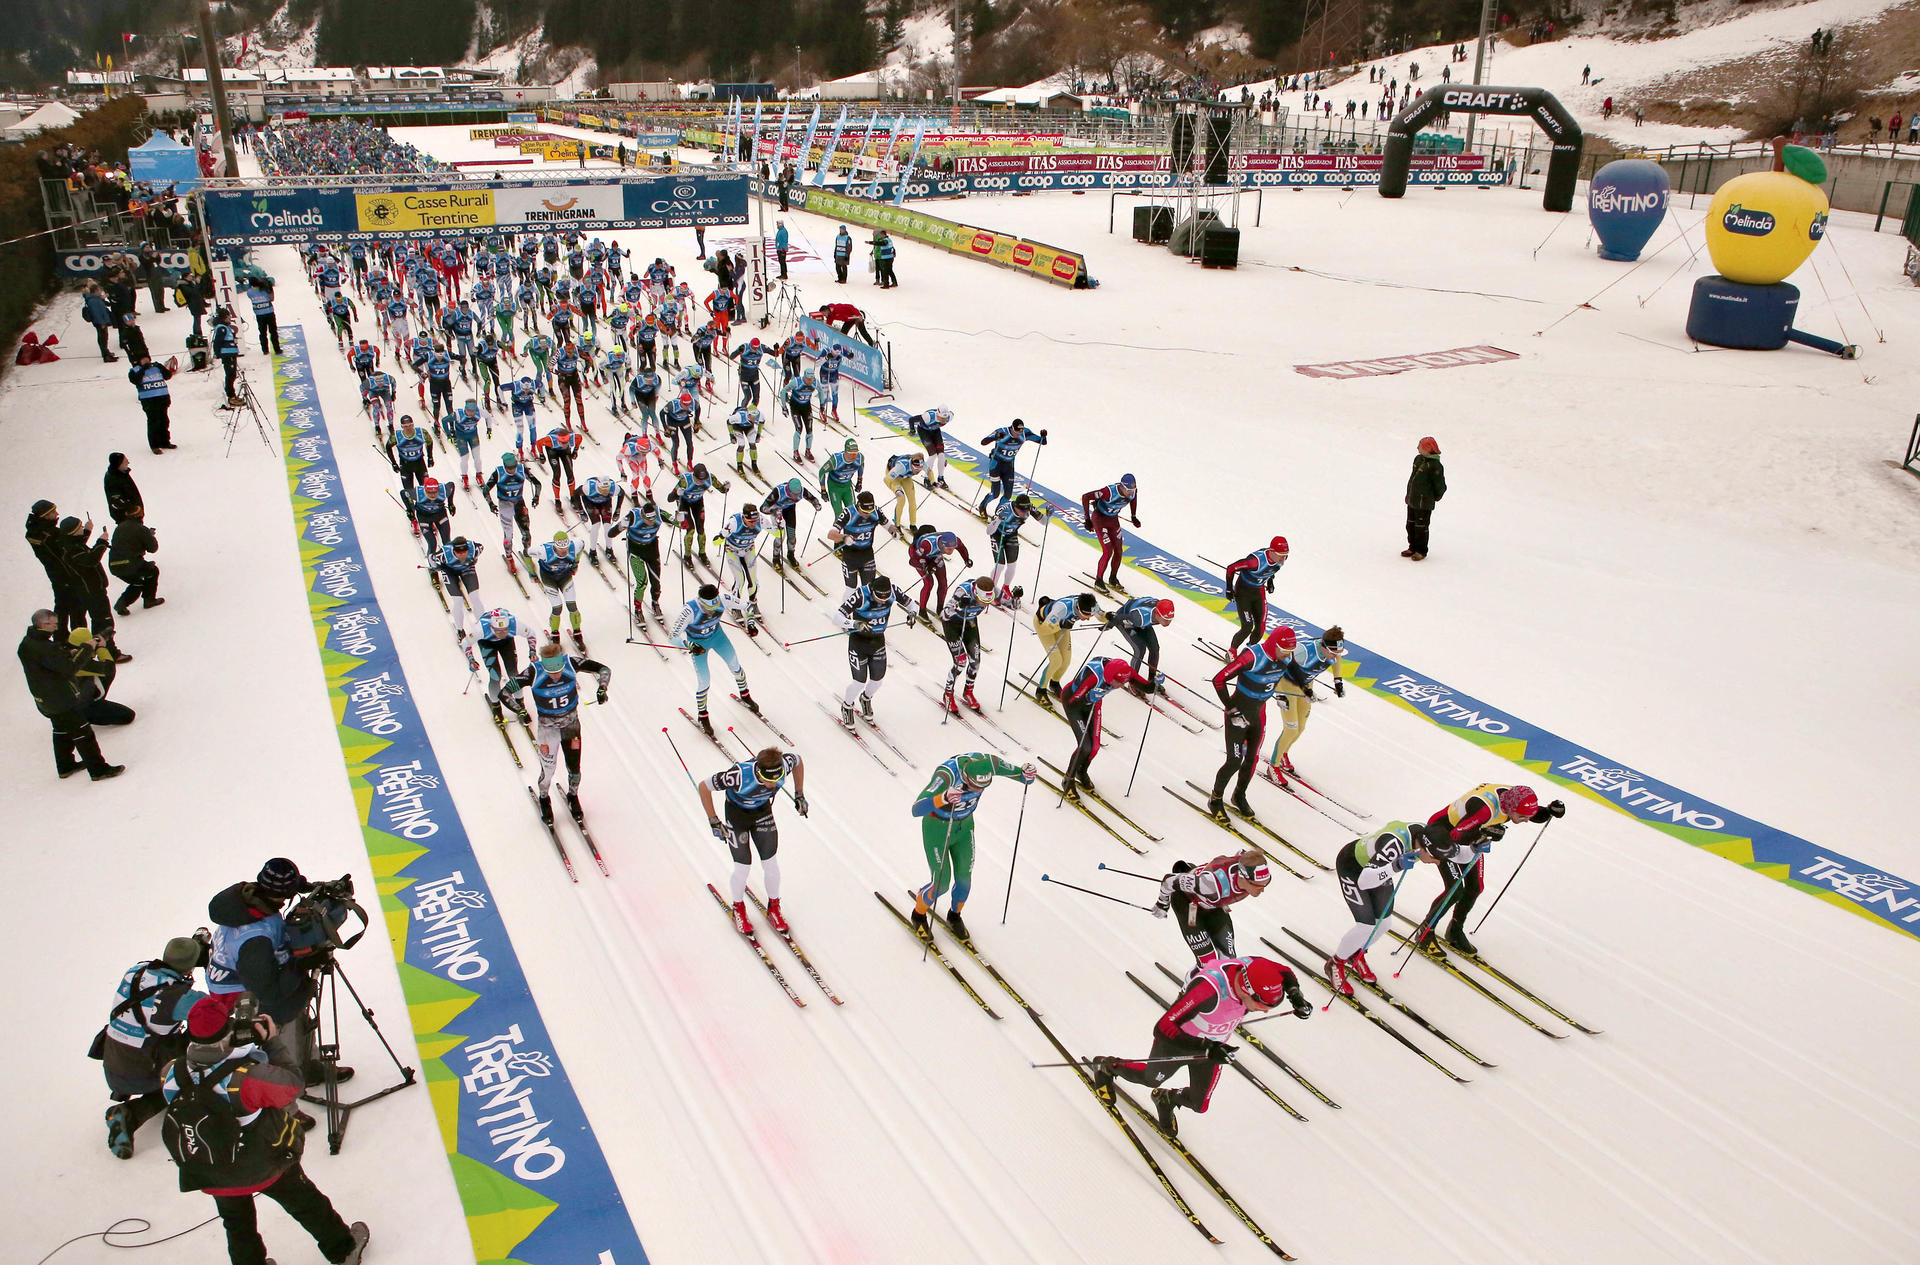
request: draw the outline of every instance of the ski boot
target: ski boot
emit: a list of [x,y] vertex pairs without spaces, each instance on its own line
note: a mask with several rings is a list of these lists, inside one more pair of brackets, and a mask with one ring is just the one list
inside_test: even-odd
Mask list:
[[663,618],[663,612],[656,596],[649,600],[650,609],[655,616]]
[[1113,1088],[1114,1070],[1117,1060],[1110,1056],[1098,1056],[1087,1061],[1087,1070],[1095,1092],[1103,1101],[1111,1104],[1115,1097]]
[[750,456],[748,469],[755,474],[760,474],[760,469],[757,459],[757,453]]
[[715,731],[711,721],[709,712],[704,706],[697,711],[696,722],[707,736],[711,738],[715,738]]
[[711,570],[713,566],[708,553],[703,548],[699,554],[699,559],[702,565],[706,566]]
[[950,490],[950,486],[944,475],[935,481],[935,486],[940,489],[945,490]]
[[536,794],[539,810],[544,824],[550,827],[554,824],[554,816],[549,795],[545,794]]
[[1415,932],[1414,945],[1420,952],[1437,961],[1443,961],[1446,957],[1439,938],[1434,935],[1433,928],[1429,925],[1424,924]]
[[1096,578],[1091,581],[1093,589],[1097,592],[1103,595],[1111,595],[1111,591],[1104,579]]
[[796,566],[801,564],[794,549],[790,545],[785,555],[788,564]]
[[1366,960],[1365,951],[1359,950],[1346,960],[1348,968],[1353,976],[1370,985],[1377,984],[1377,976]]
[[599,554],[597,548],[589,549],[588,560],[590,565],[598,566],[599,562]]
[[1078,786],[1091,794],[1097,793],[1096,789],[1090,779],[1089,773],[1083,769],[1078,778]]
[[737,700],[750,711],[757,715],[761,714],[761,709],[747,688],[742,687],[737,696]]
[[645,609],[642,600],[638,598],[634,598],[632,602],[632,612],[633,616],[636,621],[644,621]]
[[584,826],[584,812],[577,791],[570,789],[565,792],[565,799],[570,814],[577,825]]
[[962,700],[968,708],[977,713],[983,711],[982,706],[975,696],[972,683],[970,680],[965,687],[962,696]]
[[850,733],[855,732],[856,728],[853,708],[843,701],[839,704],[840,722]]
[[738,454],[736,454],[735,468],[737,473],[745,475],[745,467],[743,458]]
[[579,628],[573,628],[569,630],[571,636],[579,649],[583,654],[587,651],[587,647],[583,633]]
[[1078,805],[1084,803],[1079,788],[1074,782],[1069,781],[1063,790],[1063,798],[1068,802]]
[[814,460],[814,453],[810,446],[805,450],[804,459],[810,461]]
[[1450,923],[1445,939],[1446,944],[1461,953],[1470,956],[1477,956],[1477,950],[1465,933],[1463,917],[1456,916]]
[[461,483],[463,491],[468,489],[469,485],[469,476],[463,473]]
[[930,491],[934,489],[936,485],[933,479],[928,476],[923,476],[921,481],[923,488]]
[[1231,801],[1231,807],[1233,812],[1249,822],[1256,821],[1257,817],[1255,812],[1248,802],[1243,794],[1236,794]]
[[692,570],[693,566],[693,555],[683,552],[682,557],[683,568],[687,570]]
[[1336,957],[1330,957],[1323,963],[1328,980],[1335,990],[1345,997],[1352,998],[1354,994],[1353,986],[1348,978],[1346,964],[1343,960]]
[[1040,686],[1032,696],[1039,706],[1051,712],[1055,710],[1055,706],[1050,686]]
[[783,916],[780,897],[773,897],[768,900],[765,912],[769,923],[777,932],[785,933],[789,931],[789,926]]
[[874,712],[871,696],[862,692],[859,701],[860,711],[863,718],[872,721]]
[[942,705],[949,714],[954,715],[960,714],[952,687],[950,686],[943,692]]
[[958,907],[952,907],[945,917],[944,921],[954,936],[963,941],[971,941],[970,932],[965,923]]
[[509,710],[513,711],[518,719],[524,723],[531,724],[530,714],[524,704],[515,696],[508,696],[505,700]]
[[1290,757],[1290,753],[1282,753],[1279,765],[1280,770],[1286,774],[1292,774],[1297,776],[1297,772]]
[[108,1131],[108,1146],[111,1153],[121,1160],[130,1159],[134,1152],[132,1131],[129,1127],[129,1109],[125,1103],[117,1103],[106,1109],[105,1118]]
[[1177,1091],[1162,1089],[1154,1089],[1151,1094],[1161,1131],[1168,1138],[1176,1138],[1178,1134],[1177,1105]]
[[741,901],[731,904],[733,924],[736,931],[743,936],[753,936],[753,928],[747,913],[745,902]]
[[1217,824],[1230,827],[1230,819],[1224,806],[1222,798],[1217,796],[1210,796],[1207,803],[1207,813]]
[[916,909],[910,915],[910,922],[916,935],[925,940],[930,940],[930,927],[929,912]]

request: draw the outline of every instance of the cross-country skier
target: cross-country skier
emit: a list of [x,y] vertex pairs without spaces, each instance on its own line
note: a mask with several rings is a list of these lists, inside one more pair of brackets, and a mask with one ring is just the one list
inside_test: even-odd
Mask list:
[[1257,550],[1228,566],[1225,576],[1239,626],[1230,644],[1230,651],[1237,653],[1243,644],[1261,639],[1265,635],[1267,612],[1266,596],[1272,592],[1278,571],[1286,564],[1290,553],[1287,539],[1276,535],[1266,548]]
[[911,808],[914,816],[922,819],[922,842],[930,873],[930,882],[915,891],[915,907],[910,919],[917,934],[929,936],[929,916],[941,895],[951,889],[952,897],[944,920],[955,936],[970,941],[970,934],[961,913],[970,893],[974,852],[973,819],[980,797],[997,776],[1018,778],[1028,786],[1038,777],[1036,765],[1016,766],[989,754],[974,752],[956,755],[939,764]]
[[864,486],[864,458],[861,454],[857,440],[850,437],[844,441],[842,450],[828,457],[818,470],[819,491],[832,505],[834,514],[838,516],[849,508],[855,496]]
[[831,618],[835,625],[848,632],[848,659],[851,678],[840,704],[841,723],[852,732],[855,728],[854,711],[856,701],[864,717],[873,718],[872,699],[880,687],[887,670],[886,632],[895,606],[913,616],[915,612],[912,599],[883,574],[878,574],[865,584],[849,592]]
[[1080,500],[1083,514],[1102,549],[1094,570],[1095,589],[1104,593],[1109,583],[1118,587],[1120,567],[1124,551],[1124,539],[1119,519],[1121,513],[1126,511],[1134,528],[1141,526],[1137,511],[1138,496],[1135,475],[1127,473],[1116,483],[1084,493]]
[[[793,426],[793,458],[811,461],[813,457],[812,443],[814,430],[811,404],[816,385],[811,370],[803,370],[785,386],[784,395]],[[803,453],[802,447],[803,431],[805,444]]]
[[678,504],[681,510],[680,526],[685,535],[681,549],[683,566],[691,570],[695,550],[701,563],[711,567],[707,549],[706,525],[704,499],[711,488],[718,485],[723,493],[730,491],[730,485],[712,477],[704,463],[695,463],[690,470],[680,476],[666,498],[669,502]]
[[724,627],[724,615],[731,610],[741,616],[749,637],[758,637],[757,615],[743,601],[711,584],[703,584],[676,619],[669,633],[671,641],[690,651],[696,673],[696,720],[711,737],[713,733],[707,703],[711,674],[705,658],[710,653],[718,653],[733,673],[738,696],[743,704],[757,711],[736,651]]
[[1396,875],[1417,865],[1430,838],[1444,840],[1446,830],[1420,823],[1393,822],[1344,846],[1336,857],[1335,872],[1355,924],[1345,932],[1325,966],[1329,982],[1344,995],[1354,995],[1348,972],[1370,984],[1378,980],[1365,958],[1365,950],[1391,907],[1396,891]]
[[979,442],[989,457],[989,489],[977,509],[983,519],[988,518],[988,506],[997,496],[1004,502],[1014,498],[1015,464],[1023,444],[1030,442],[1046,445],[1048,430],[1030,431],[1022,419],[1017,418],[1008,426],[995,430]]
[[1160,647],[1157,628],[1170,626],[1175,616],[1175,606],[1171,600],[1154,598],[1150,595],[1131,598],[1106,617],[1105,624],[1121,633],[1132,649],[1130,665],[1136,676],[1141,676],[1142,660],[1147,661],[1141,689],[1148,693],[1165,692],[1165,686],[1159,671]]
[[770,518],[774,521],[774,545],[771,561],[777,572],[784,565],[799,565],[797,554],[798,531],[797,526],[798,505],[802,499],[812,505],[816,514],[821,507],[821,501],[808,490],[800,478],[794,477],[784,483],[774,484],[761,504],[763,521]]
[[[778,932],[789,930],[781,908],[781,876],[778,858],[778,832],[772,806],[789,775],[793,778],[793,802],[796,811],[805,818],[809,808],[804,789],[804,764],[799,756],[772,745],[755,754],[753,758],[716,773],[698,783],[699,797],[714,836],[728,846],[733,861],[730,890],[735,928],[743,935],[753,934],[744,899],[754,853],[759,855],[767,896],[766,914],[770,923]],[[724,794],[724,823],[716,809],[713,792]]]
[[1093,790],[1089,772],[1091,762],[1100,749],[1103,698],[1110,690],[1139,680],[1125,661],[1117,658],[1102,658],[1088,661],[1062,690],[1061,701],[1063,710],[1076,735],[1077,745],[1066,767],[1065,798],[1079,803],[1081,789]]
[[985,582],[979,579],[966,579],[955,585],[941,607],[942,632],[953,660],[946,683],[942,702],[948,713],[959,714],[954,691],[964,671],[965,683],[962,699],[973,711],[983,710],[972,690],[983,659],[977,619],[988,603],[981,590]]
[[[922,580],[919,604],[922,620],[931,626],[930,612],[944,607],[948,597],[947,559],[957,551],[968,568],[974,565],[965,545],[955,533],[939,531],[930,524],[920,524],[915,530],[914,539],[908,550],[908,560]],[[938,596],[930,606],[929,601],[937,582]]]
[[1484,856],[1504,834],[1509,823],[1524,821],[1540,825],[1565,814],[1565,803],[1558,799],[1542,805],[1531,786],[1486,783],[1476,787],[1431,816],[1427,824],[1427,851],[1439,868],[1443,888],[1430,907],[1415,938],[1422,951],[1433,952],[1433,936],[1443,913],[1452,911],[1445,942],[1465,954],[1478,952],[1467,937],[1463,922],[1484,888]]
[[894,494],[892,522],[897,526],[904,527],[918,523],[918,481],[924,474],[924,457],[918,453],[898,453],[888,457],[885,468],[884,485]]
[[1044,501],[1036,505],[1025,492],[1009,500],[1004,499],[989,521],[989,542],[994,565],[991,575],[991,585],[996,605],[1018,609],[1021,589],[1012,583],[1018,562],[1020,546],[1020,528],[1030,517],[1050,515],[1051,507]]
[[1292,654],[1308,680],[1298,683],[1292,680],[1283,680],[1278,687],[1278,699],[1281,709],[1281,722],[1265,774],[1278,785],[1286,787],[1286,774],[1294,771],[1289,752],[1303,731],[1316,696],[1311,689],[1312,678],[1329,669],[1333,672],[1333,689],[1336,697],[1344,697],[1344,682],[1339,672],[1339,662],[1346,654],[1343,630],[1337,625],[1327,628],[1320,637],[1298,645]]
[[657,504],[649,498],[629,507],[615,524],[615,531],[623,536],[627,544],[627,570],[633,586],[631,598],[636,618],[642,616],[641,603],[650,594],[651,610],[661,616],[659,601],[662,592],[659,536],[663,522]]
[[577,673],[589,673],[597,678],[596,702],[606,703],[611,672],[607,666],[583,655],[568,655],[555,637],[541,647],[540,657],[512,680],[513,690],[528,689],[532,695],[537,718],[535,731],[540,768],[537,797],[544,822],[552,823],[550,792],[558,758],[564,757],[567,771],[565,798],[569,811],[577,823],[584,820],[578,793],[581,759],[580,699]]
[[528,503],[523,499],[525,486],[531,482],[533,489],[531,504],[537,508],[541,492],[541,481],[529,470],[521,466],[515,452],[507,451],[502,454],[501,463],[480,488],[489,508],[499,516],[503,533],[503,548],[509,556],[513,553],[512,536],[516,524],[520,532],[523,550],[530,551],[532,546]]
[[927,469],[923,479],[923,486],[928,489],[949,487],[945,478],[946,461],[944,427],[952,421],[952,411],[944,407],[936,407],[908,419],[912,435],[922,443],[927,457]]
[[560,635],[561,611],[563,604],[567,612],[572,636],[583,652],[585,647],[575,589],[575,578],[582,559],[581,546],[563,529],[536,552],[529,551],[528,561],[535,569],[537,579],[550,606],[549,636],[557,641]]
[[720,546],[723,568],[731,568],[732,592],[757,613],[758,592],[756,568],[759,535],[765,526],[758,505],[749,500],[712,537],[714,543]]
[[429,434],[417,428],[412,415],[402,415],[398,431],[391,435],[385,445],[385,453],[391,467],[401,478],[403,500],[410,501],[416,486],[428,477],[428,472],[434,462],[433,444]]
[[1054,598],[1043,595],[1035,605],[1034,628],[1047,658],[1033,689],[1034,700],[1050,710],[1062,689],[1072,661],[1071,632],[1077,622],[1093,618],[1098,612],[1097,599],[1089,592]]
[[488,673],[486,697],[495,721],[502,720],[502,707],[512,711],[522,721],[530,724],[530,717],[524,705],[513,692],[503,692],[506,683],[519,675],[517,640],[520,632],[517,618],[504,608],[495,608],[480,614],[474,643],[479,653],[479,663]]
[[1226,759],[1216,774],[1208,806],[1209,814],[1224,825],[1228,820],[1223,798],[1229,778],[1235,782],[1232,798],[1233,811],[1250,820],[1256,815],[1245,796],[1264,738],[1266,706],[1280,680],[1286,679],[1298,686],[1306,682],[1306,673],[1294,656],[1298,636],[1290,625],[1277,625],[1262,642],[1242,650],[1213,677],[1213,685],[1225,711]]
[[900,532],[877,507],[872,492],[860,491],[854,498],[853,505],[837,514],[833,525],[827,532],[828,539],[836,546],[842,566],[844,587],[851,592],[875,577],[875,534],[882,528],[897,538]]
[[603,476],[591,476],[571,496],[573,507],[588,530],[588,563],[598,566],[600,552],[605,549],[611,558],[609,535],[616,508],[616,498],[625,495],[613,479]]
[[[1145,1061],[1103,1056],[1091,1060],[1094,1084],[1104,1099],[1111,1102],[1114,1078],[1154,1087],[1152,1097],[1161,1131],[1169,1138],[1178,1136],[1177,1107],[1205,1113],[1224,1065],[1232,1061],[1236,1048],[1226,1043],[1246,1015],[1262,1013],[1288,1003],[1297,1017],[1306,1019],[1313,1013],[1292,971],[1283,964],[1259,957],[1227,958],[1202,970],[1155,1024],[1152,1047]],[[1190,1075],[1187,1088],[1177,1091],[1158,1088],[1185,1064]]]
[[444,592],[448,600],[449,612],[457,635],[464,637],[466,633],[466,616],[477,605],[479,584],[475,565],[484,547],[461,536],[454,539],[433,553],[431,564],[441,577]]
[[1236,955],[1233,924],[1229,907],[1241,900],[1263,893],[1271,882],[1272,871],[1263,852],[1249,848],[1236,855],[1220,855],[1198,867],[1183,860],[1174,862],[1171,872],[1163,878],[1152,915],[1163,918],[1171,911],[1200,970]]
[[459,410],[448,413],[439,420],[438,429],[443,440],[453,448],[459,459],[462,489],[469,487],[469,476],[484,478],[482,464],[478,450],[481,440],[482,418],[477,403],[469,398]]
[[419,533],[423,538],[423,546],[430,555],[450,538],[450,519],[456,509],[441,482],[430,476],[420,484],[408,502],[409,511]]

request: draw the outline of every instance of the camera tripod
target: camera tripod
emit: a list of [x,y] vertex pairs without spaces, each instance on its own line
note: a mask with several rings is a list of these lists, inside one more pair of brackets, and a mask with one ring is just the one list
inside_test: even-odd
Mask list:
[[243,414],[250,415],[263,442],[270,452],[274,451],[273,444],[267,433],[261,406],[244,370],[236,376],[237,403],[227,402],[219,405],[219,411],[228,414],[225,429],[227,441],[227,455],[230,456],[233,443],[241,424]]
[[[325,1108],[329,1154],[339,1153],[352,1111],[416,1083],[416,1069],[402,1065],[399,1058],[381,1031],[373,1014],[331,953],[312,971],[317,984],[314,1000],[308,1012],[310,1061],[320,1067],[322,1074],[317,1094],[303,1094],[303,1100]],[[400,1081],[355,1100],[341,1101],[337,1076],[340,1055],[338,987],[343,984],[399,1074]]]

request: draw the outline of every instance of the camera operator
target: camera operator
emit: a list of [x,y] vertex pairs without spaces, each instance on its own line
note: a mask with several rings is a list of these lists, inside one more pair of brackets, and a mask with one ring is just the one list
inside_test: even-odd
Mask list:
[[266,1048],[281,1036],[269,1015],[229,1010],[212,997],[195,1004],[188,1017],[191,1044],[185,1056],[170,1061],[162,1072],[162,1091],[167,1104],[164,1131],[168,1150],[179,1170],[182,1191],[201,1190],[213,1198],[225,1231],[231,1265],[270,1265],[258,1229],[254,1195],[265,1194],[310,1233],[327,1260],[337,1265],[359,1265],[370,1235],[364,1222],[347,1224],[301,1169],[305,1134],[302,1115],[293,1108],[303,1090],[298,1074],[269,1060]]
[[120,1159],[132,1158],[134,1136],[143,1123],[165,1110],[160,1077],[166,1064],[185,1052],[188,1042],[188,1018],[191,1007],[206,995],[193,988],[193,972],[205,964],[210,934],[203,928],[196,936],[171,939],[160,958],[134,964],[121,978],[115,1005],[103,1030],[96,1036],[91,1056],[102,1060],[106,1081],[114,1103],[105,1113],[109,1151]]
[[[323,1071],[312,1056],[308,1008],[316,993],[308,968],[317,963],[296,961],[288,948],[282,909],[290,899],[315,887],[289,858],[272,858],[264,864],[253,882],[241,882],[219,892],[209,903],[208,914],[215,927],[207,978],[212,1001],[230,1010],[242,992],[255,997],[260,1013],[272,1019],[277,1031],[270,1047],[276,1063],[301,1071],[308,1085],[319,1084]],[[343,1082],[353,1075],[351,1067],[338,1066],[335,1079]]]

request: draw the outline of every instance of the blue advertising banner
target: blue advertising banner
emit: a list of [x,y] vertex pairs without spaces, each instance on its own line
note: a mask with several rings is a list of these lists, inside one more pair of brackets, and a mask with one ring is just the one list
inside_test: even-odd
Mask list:
[[[1345,676],[1348,681],[1581,796],[1625,814],[1680,841],[1705,850],[1899,932],[1920,938],[1920,884],[1883,873],[1870,865],[1692,795],[1451,688],[1350,640]],[[1224,577],[1127,534],[1124,555],[1125,563],[1232,621]],[[1051,504],[1058,523],[1091,544],[1096,543],[1077,501],[1022,479],[1024,491]],[[979,450],[948,435],[946,447],[950,464],[983,480],[988,462]],[[894,405],[872,405],[859,412],[904,437],[911,437],[908,412]],[[1316,636],[1324,629],[1269,604],[1269,615],[1300,630],[1303,636]]]
[[282,331],[287,354],[275,359],[275,397],[297,535],[320,657],[350,782],[429,1090],[479,1261],[551,1265],[643,1265],[647,1259],[590,1124],[559,1060],[440,768],[362,556],[325,417],[315,391],[304,330],[297,324]]
[[842,333],[838,328],[803,314],[799,319],[796,333],[800,341],[803,356],[817,358],[831,345],[842,349],[842,374],[877,394],[886,390],[885,365],[879,349],[854,335]]
[[339,187],[316,184],[281,183],[268,187],[217,190],[205,194],[206,221],[215,245],[256,245],[313,240],[335,242],[411,234],[484,235],[500,229],[541,230],[564,226],[590,231],[742,224],[747,220],[748,179],[744,174],[718,173],[499,182],[456,181]]

